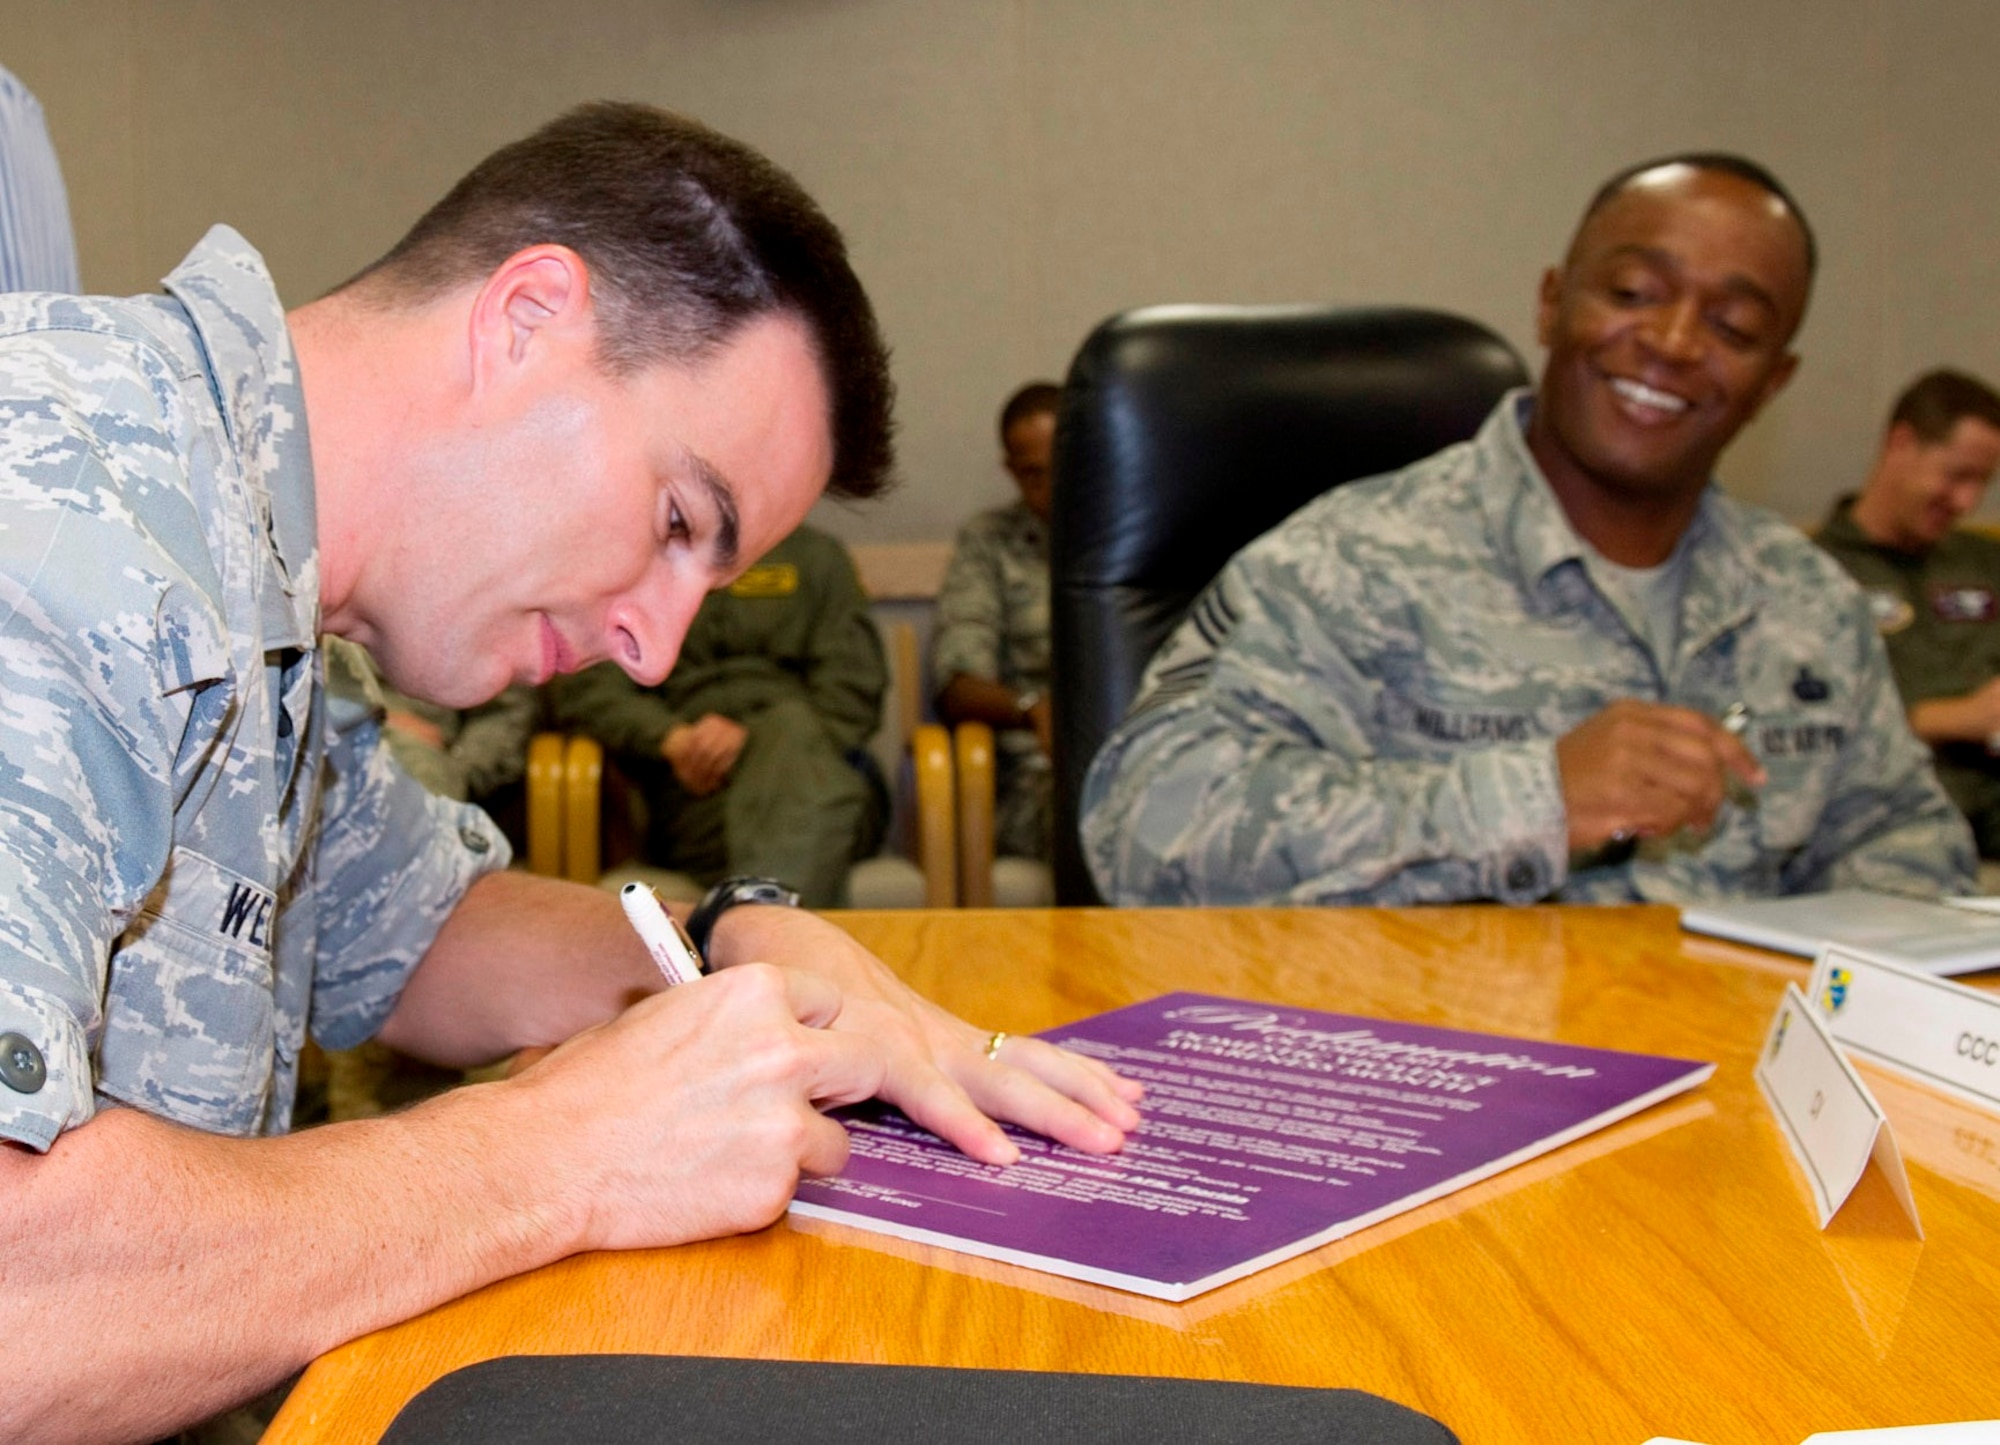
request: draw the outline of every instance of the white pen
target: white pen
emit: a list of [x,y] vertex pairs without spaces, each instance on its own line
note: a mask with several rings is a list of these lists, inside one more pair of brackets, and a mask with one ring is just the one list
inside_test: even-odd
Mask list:
[[656,891],[649,885],[635,881],[626,883],[620,890],[619,897],[627,918],[670,986],[695,981],[703,974],[698,952],[682,927],[665,909]]

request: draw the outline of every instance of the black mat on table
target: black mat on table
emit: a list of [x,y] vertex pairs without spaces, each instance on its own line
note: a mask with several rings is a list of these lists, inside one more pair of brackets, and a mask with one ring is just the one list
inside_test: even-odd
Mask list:
[[1085,1440],[1097,1445],[1457,1445],[1453,1433],[1428,1417],[1365,1392],[1148,1377],[633,1355],[505,1357],[467,1367],[439,1379],[406,1405],[383,1438],[383,1445],[549,1445],[555,1442],[697,1442],[701,1445],[748,1445],[792,1441],[823,1445],[1010,1444]]

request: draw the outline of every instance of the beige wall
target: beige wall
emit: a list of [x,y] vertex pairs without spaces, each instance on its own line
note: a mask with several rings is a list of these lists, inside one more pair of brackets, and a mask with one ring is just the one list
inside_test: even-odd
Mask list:
[[44,99],[69,178],[86,285],[113,292],[149,288],[213,219],[230,220],[265,250],[289,302],[306,299],[371,259],[470,162],[572,102],[607,95],[676,105],[762,146],[801,177],[845,228],[897,352],[907,486],[892,502],[826,519],[850,539],[894,541],[947,537],[964,516],[1009,494],[993,463],[992,410],[1017,378],[1061,371],[1083,334],[1112,310],[1166,300],[1325,300],[1433,303],[1486,320],[1531,354],[1531,291],[1594,183],[1619,164],[1668,149],[1725,146],[1763,158],[1792,184],[1819,227],[1825,260],[1798,381],[1724,461],[1729,486],[1795,517],[1813,517],[1864,469],[1886,403],[1911,372],[1945,361],[2000,377],[2000,202],[1989,151],[2000,126],[2000,7],[1977,0],[1386,0],[678,0],[569,0],[564,4],[461,0],[0,0],[0,58]]

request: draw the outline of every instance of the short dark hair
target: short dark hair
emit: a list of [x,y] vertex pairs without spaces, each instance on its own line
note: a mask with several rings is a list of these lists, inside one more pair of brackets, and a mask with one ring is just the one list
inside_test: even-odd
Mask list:
[[1045,380],[1037,380],[1023,385],[1012,394],[1000,412],[998,428],[1001,442],[1005,447],[1008,432],[1019,422],[1031,416],[1043,413],[1055,414],[1059,409],[1062,388],[1056,383]]
[[566,245],[590,267],[600,363],[615,376],[664,362],[697,364],[755,319],[791,314],[806,324],[830,395],[834,458],[828,492],[850,498],[871,497],[889,486],[893,455],[893,391],[886,346],[839,231],[793,177],[758,152],[688,117],[637,103],[601,102],[578,107],[481,161],[385,255],[347,283],[395,304],[417,304],[488,275],[519,250],[538,244]]
[[1624,168],[1599,187],[1586,207],[1577,229],[1643,174],[1663,167],[1678,166],[1730,175],[1750,183],[1780,201],[1799,229],[1805,246],[1808,282],[1816,275],[1818,254],[1815,234],[1797,200],[1770,170],[1758,163],[1736,154],[1725,152],[1685,152],[1660,157]]
[[1961,420],[1970,416],[2000,431],[2000,395],[1980,380],[1962,372],[1939,368],[1923,375],[1905,389],[1896,402],[1889,421],[1889,430],[1900,424],[1910,426],[1920,441],[1930,446],[1945,442]]

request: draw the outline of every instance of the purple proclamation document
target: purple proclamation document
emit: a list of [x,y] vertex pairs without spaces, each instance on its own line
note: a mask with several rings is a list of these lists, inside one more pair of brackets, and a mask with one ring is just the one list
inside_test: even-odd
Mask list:
[[1177,992],[1048,1031],[1040,1037],[1105,1062],[1146,1087],[1142,1123],[1118,1156],[1094,1157],[1010,1127],[1023,1158],[1007,1168],[976,1163],[884,1104],[839,1111],[851,1137],[851,1162],[836,1178],[801,1181],[792,1211],[1164,1299],[1186,1300],[1532,1159],[1706,1081],[1715,1065]]

